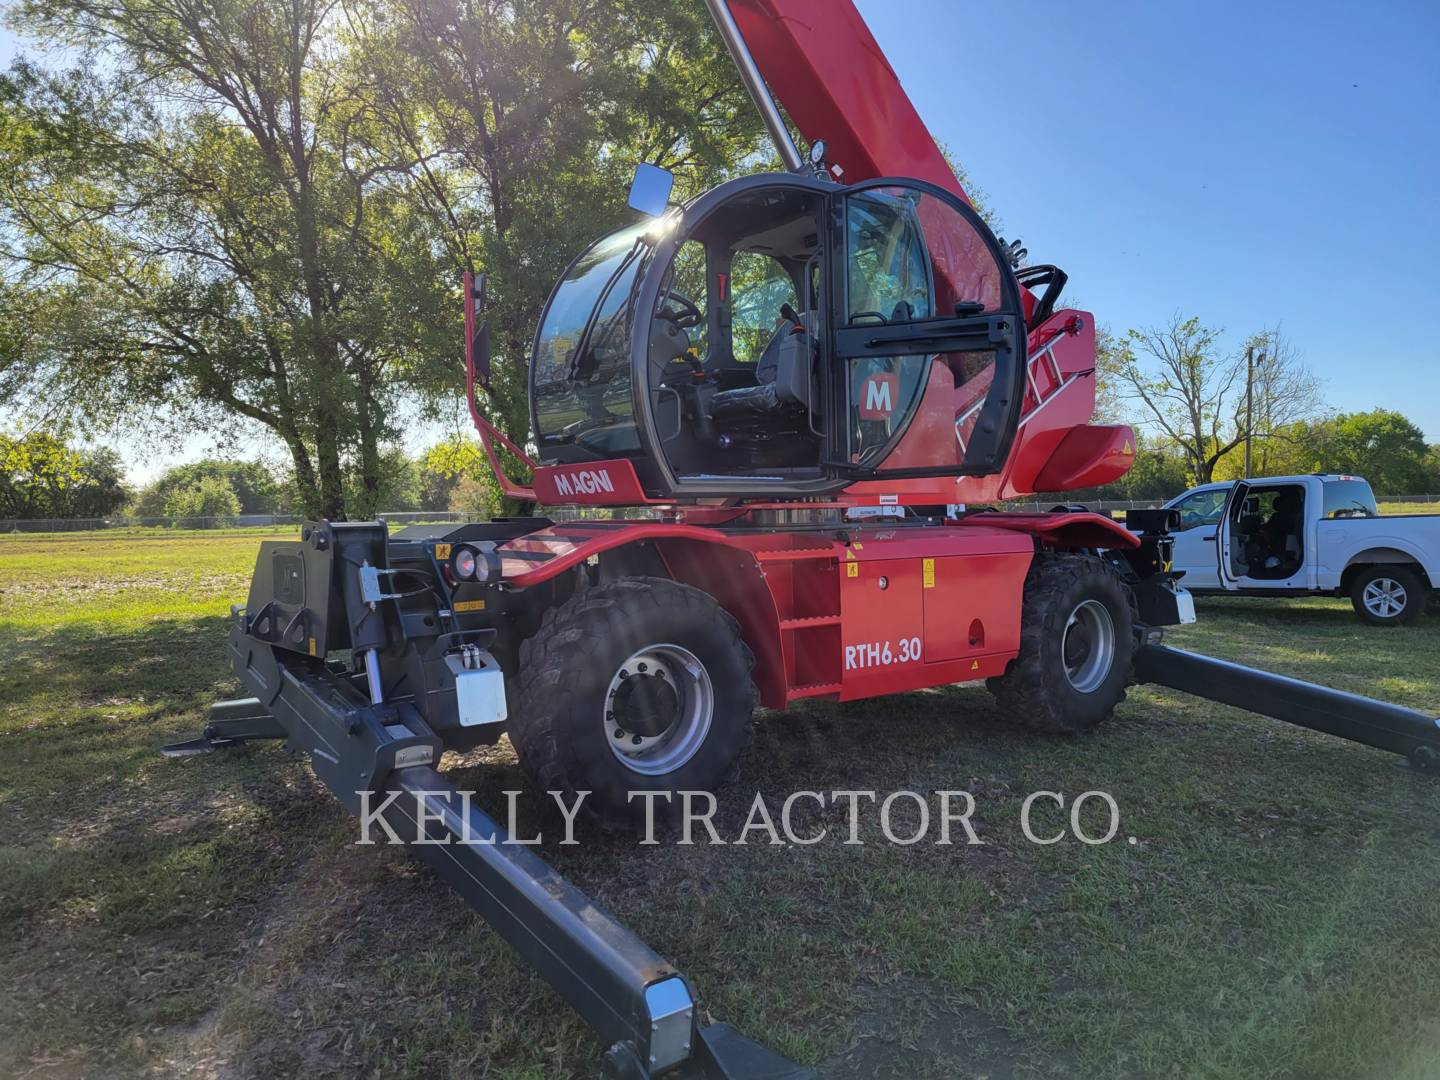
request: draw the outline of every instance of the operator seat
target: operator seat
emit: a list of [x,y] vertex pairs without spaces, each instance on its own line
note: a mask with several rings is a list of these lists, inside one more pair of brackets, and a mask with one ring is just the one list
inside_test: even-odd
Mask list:
[[717,424],[725,425],[729,422],[752,422],[810,406],[812,393],[812,364],[811,351],[813,314],[801,315],[805,325],[800,327],[788,322],[777,329],[756,363],[756,385],[731,389],[715,394],[710,403],[710,414]]

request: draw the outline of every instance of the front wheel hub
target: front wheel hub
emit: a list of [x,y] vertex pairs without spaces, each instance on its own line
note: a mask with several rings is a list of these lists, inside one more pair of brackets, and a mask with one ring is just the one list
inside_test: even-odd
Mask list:
[[1105,605],[1098,600],[1088,599],[1077,605],[1067,619],[1062,642],[1062,655],[1068,681],[1074,689],[1082,693],[1093,693],[1105,683],[1114,665],[1117,650],[1114,621]]
[[655,644],[636,651],[619,666],[607,689],[603,712],[607,741],[612,752],[629,769],[643,775],[660,775],[678,770],[696,754],[704,742],[713,720],[715,697],[710,677],[701,661],[689,650],[675,644]]

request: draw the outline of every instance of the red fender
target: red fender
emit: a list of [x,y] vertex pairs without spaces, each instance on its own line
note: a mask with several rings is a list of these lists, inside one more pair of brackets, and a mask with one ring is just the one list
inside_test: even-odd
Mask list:
[[755,657],[754,677],[762,706],[782,711],[786,706],[788,691],[779,626],[780,616],[754,555],[744,548],[713,540],[675,538],[656,540],[655,546],[675,580],[702,590],[714,598],[740,625],[742,635]]

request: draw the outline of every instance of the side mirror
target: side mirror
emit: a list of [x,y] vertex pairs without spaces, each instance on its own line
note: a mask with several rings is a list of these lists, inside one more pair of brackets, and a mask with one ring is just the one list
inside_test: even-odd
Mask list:
[[667,211],[674,184],[674,175],[668,171],[650,164],[642,163],[637,165],[630,190],[628,204],[632,209],[651,217],[660,217]]
[[467,371],[467,380],[471,399],[477,386],[489,392],[490,384],[490,346],[488,322],[482,323],[478,320],[484,312],[486,301],[485,275],[466,271],[463,276],[462,285],[464,296],[465,355]]

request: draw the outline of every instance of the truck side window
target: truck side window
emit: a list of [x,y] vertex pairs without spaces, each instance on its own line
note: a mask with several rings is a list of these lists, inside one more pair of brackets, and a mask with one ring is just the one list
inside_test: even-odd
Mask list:
[[1215,525],[1219,523],[1225,502],[1230,490],[1227,487],[1196,492],[1177,502],[1173,508],[1181,513],[1181,531],[1204,525]]

